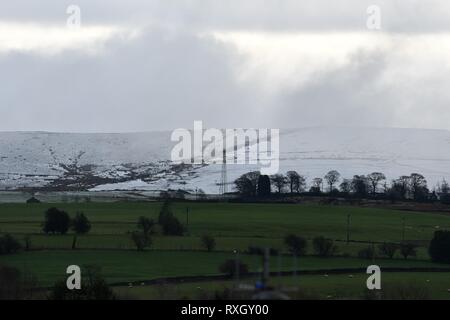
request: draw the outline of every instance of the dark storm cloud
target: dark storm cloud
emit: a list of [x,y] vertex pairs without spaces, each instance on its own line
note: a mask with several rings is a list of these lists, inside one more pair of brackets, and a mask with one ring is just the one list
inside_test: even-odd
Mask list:
[[[69,4],[80,5],[82,12],[82,26],[100,25],[137,30],[138,36],[129,38],[116,33],[103,43],[92,42],[83,47],[65,47],[56,53],[47,53],[42,49],[0,51],[0,130],[97,131],[142,131],[191,127],[194,120],[203,120],[208,127],[298,127],[316,125],[407,126],[416,127],[447,128],[450,118],[447,110],[450,100],[447,90],[449,62],[444,45],[447,39],[435,37],[450,30],[450,5],[444,1],[323,1],[274,0],[216,1],[124,1],[19,1],[0,3],[0,23],[12,23],[19,26],[31,23],[41,26],[59,26],[64,29],[67,16],[65,10]],[[296,73],[280,82],[269,75],[273,64],[258,61],[265,51],[252,60],[236,43],[219,41],[210,32],[269,32],[276,37],[292,33],[323,34],[358,32],[370,37],[370,32],[366,29],[367,7],[373,4],[379,5],[382,11],[382,36],[403,34],[387,43],[347,51],[348,61],[329,68],[320,66],[302,83],[296,83]],[[428,42],[418,38],[404,42],[402,37],[425,34]],[[335,61],[332,53],[318,61]],[[317,51],[334,51],[319,44]],[[260,70],[252,75],[250,66],[255,66]],[[93,55],[89,47],[101,47]],[[275,59],[283,61],[285,56],[281,55]],[[243,82],[242,75],[251,75]]]
[[[401,65],[394,67],[400,63],[387,51],[360,51],[352,56],[351,63],[335,70],[318,73],[304,86],[287,90],[280,94],[277,102],[279,106],[272,115],[275,120],[273,124],[293,128],[305,126],[335,126],[396,127],[449,128],[450,114],[448,107],[450,103],[450,95],[446,89],[448,67],[441,66],[441,72],[431,70],[428,74],[419,70],[411,74],[415,67],[411,65],[406,68]],[[399,77],[392,77],[393,72]]]
[[0,102],[2,111],[0,126],[1,130],[31,130],[74,131],[134,131],[164,129],[180,126],[191,126],[194,119],[201,119],[210,125],[217,125],[217,118],[222,123],[227,119],[240,123],[239,113],[244,119],[250,116],[244,107],[247,102],[249,91],[245,92],[234,83],[232,67],[233,60],[231,51],[209,38],[199,38],[189,34],[180,33],[169,35],[161,31],[148,31],[139,39],[122,42],[113,40],[109,43],[105,54],[89,56],[75,51],[49,57],[29,54],[19,54],[7,55],[0,58],[0,82],[7,84],[1,88]]
[[[280,123],[283,122],[290,127],[305,126],[349,125],[390,126],[395,124],[394,109],[389,107],[394,103],[387,86],[380,87],[376,85],[386,68],[386,56],[381,52],[360,52],[352,58],[351,64],[333,71],[319,73],[305,86],[287,91],[282,94],[279,112],[277,117]],[[291,114],[290,121],[281,115]]]

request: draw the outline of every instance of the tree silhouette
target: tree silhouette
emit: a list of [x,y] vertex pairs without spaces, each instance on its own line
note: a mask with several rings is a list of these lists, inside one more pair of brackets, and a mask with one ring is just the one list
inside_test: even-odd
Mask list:
[[367,178],[371,185],[372,189],[372,194],[376,194],[377,189],[378,185],[381,181],[385,180],[386,178],[384,174],[379,172],[373,172],[368,175]]
[[330,194],[332,192],[334,188],[334,184],[338,182],[340,178],[340,174],[338,171],[334,170],[330,171],[324,177],[327,182],[329,186],[329,190]]

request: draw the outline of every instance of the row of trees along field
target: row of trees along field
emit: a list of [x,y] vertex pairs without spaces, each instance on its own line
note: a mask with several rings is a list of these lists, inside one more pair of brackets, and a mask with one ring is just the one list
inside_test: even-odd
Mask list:
[[[174,215],[170,207],[170,202],[165,201],[162,206],[157,222],[144,216],[139,217],[136,224],[136,230],[129,232],[131,240],[133,241],[139,251],[145,248],[152,245],[151,236],[156,233],[155,228],[159,227],[160,233],[163,235],[182,236],[185,232],[185,228],[179,220]],[[69,214],[63,210],[53,207],[45,211],[45,218],[42,231],[46,234],[66,234],[71,228],[75,237],[73,237],[72,249],[76,249],[77,235],[86,234],[91,230],[91,224],[86,215],[82,212],[77,212],[74,218],[70,218]]]
[[402,176],[389,182],[384,174],[380,172],[374,172],[367,175],[354,175],[352,179],[341,178],[341,174],[335,170],[331,170],[322,178],[318,177],[311,180],[308,186],[306,177],[295,171],[289,171],[285,174],[276,174],[271,176],[263,175],[256,171],[246,173],[242,175],[234,181],[235,188],[240,195],[248,197],[269,197],[273,194],[281,194],[285,193],[296,194],[307,193],[311,195],[329,194],[334,196],[364,198],[373,198],[395,200],[400,200],[411,199],[417,201],[434,201],[440,199],[443,203],[450,204],[450,186],[444,178],[431,192],[428,187],[426,178],[422,175],[418,173],[413,173],[408,176]]

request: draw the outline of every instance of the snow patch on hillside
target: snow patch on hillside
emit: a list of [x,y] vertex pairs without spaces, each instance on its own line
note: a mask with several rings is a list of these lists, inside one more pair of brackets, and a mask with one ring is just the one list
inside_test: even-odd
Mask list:
[[[170,153],[175,143],[170,141],[170,132],[102,134],[49,133],[41,132],[2,132],[0,136],[0,189],[5,190],[50,187],[56,188],[87,189],[98,191],[109,190],[154,190],[181,189],[193,192],[197,189],[201,189],[208,193],[218,193],[221,176],[221,165],[176,166],[170,162]],[[367,174],[374,171],[384,172],[389,179],[415,172],[424,174],[432,188],[442,178],[450,178],[450,132],[446,130],[403,129],[381,128],[349,128],[345,127],[323,128],[310,128],[281,130],[280,141],[280,171],[296,170],[311,180],[315,177],[321,177],[328,171],[334,169],[339,171],[343,177],[351,178],[355,174]],[[260,169],[255,165],[242,165],[228,164],[227,169],[228,180],[232,189],[231,182],[243,173]]]

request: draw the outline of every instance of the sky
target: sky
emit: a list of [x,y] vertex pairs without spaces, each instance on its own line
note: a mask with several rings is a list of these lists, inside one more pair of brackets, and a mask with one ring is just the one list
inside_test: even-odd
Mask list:
[[[192,128],[194,120],[202,120],[205,127],[226,128],[296,128],[318,126],[406,127],[411,128],[450,129],[450,2],[446,0],[327,1],[323,0],[162,0],[158,1],[78,0],[48,0],[32,1],[0,1],[0,131],[111,132],[130,132]],[[79,9],[79,17],[71,10],[74,5]]]

